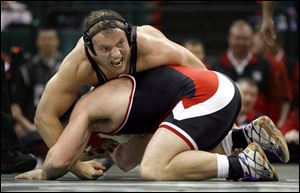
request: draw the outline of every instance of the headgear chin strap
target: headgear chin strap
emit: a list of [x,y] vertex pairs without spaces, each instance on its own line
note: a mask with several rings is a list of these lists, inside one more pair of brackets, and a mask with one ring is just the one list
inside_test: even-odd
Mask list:
[[[127,21],[123,20],[120,19],[113,16],[102,16],[104,17],[97,18],[92,22],[88,25],[87,23],[86,25],[83,34],[83,39],[86,47],[87,47],[92,51],[95,56],[96,54],[92,41],[92,39],[95,35],[104,30],[111,28],[118,28],[122,30],[126,33],[127,41],[128,39],[129,46],[131,46],[131,36],[132,28],[130,24]],[[107,21],[107,23],[104,23],[102,27],[103,28],[98,28],[95,30],[89,33],[88,34],[89,29],[98,23],[103,21]],[[125,25],[120,25],[118,22],[118,21],[124,24]]]

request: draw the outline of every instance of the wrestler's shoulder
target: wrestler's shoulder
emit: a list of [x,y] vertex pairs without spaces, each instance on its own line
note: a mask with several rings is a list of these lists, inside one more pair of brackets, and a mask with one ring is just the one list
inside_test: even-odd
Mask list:
[[71,69],[82,72],[83,71],[88,71],[88,72],[92,71],[91,67],[87,58],[84,51],[84,43],[82,37],[80,37],[76,45],[66,57],[63,62],[62,65],[69,70]]
[[164,34],[161,31],[154,27],[150,25],[141,25],[143,26],[138,26],[137,29],[138,37],[141,36],[155,37],[158,38],[165,38]]
[[77,42],[77,44],[75,46],[67,56],[66,59],[70,60],[74,65],[74,63],[78,64],[81,64],[83,62],[87,61],[87,60],[84,50],[84,43],[82,38],[80,38]]
[[80,54],[80,56],[85,56],[84,49],[84,42],[82,37],[80,37],[77,42],[77,43],[74,48],[73,51],[74,51],[78,54]]
[[137,26],[137,31],[140,32],[145,32],[156,31],[157,29],[150,25],[140,25],[142,26]]

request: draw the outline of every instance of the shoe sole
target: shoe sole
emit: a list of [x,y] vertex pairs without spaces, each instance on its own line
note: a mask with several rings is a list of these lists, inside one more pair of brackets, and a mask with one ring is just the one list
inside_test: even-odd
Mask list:
[[[273,178],[269,179],[263,179],[263,181],[278,181],[279,178],[277,173],[275,169],[269,162],[267,157],[262,148],[258,145],[254,143],[251,144],[247,147],[253,151],[257,151],[264,160],[266,163],[271,169],[273,174]],[[254,169],[255,171],[255,168]]]
[[[256,121],[256,124],[258,124],[260,128],[264,129],[267,134],[272,138],[273,138],[275,142],[278,146],[275,150],[272,150],[272,151],[282,162],[286,163],[288,162],[290,157],[288,147],[285,139],[280,130],[278,129],[270,118],[266,116],[263,116]],[[259,144],[259,142],[255,140],[254,141]]]

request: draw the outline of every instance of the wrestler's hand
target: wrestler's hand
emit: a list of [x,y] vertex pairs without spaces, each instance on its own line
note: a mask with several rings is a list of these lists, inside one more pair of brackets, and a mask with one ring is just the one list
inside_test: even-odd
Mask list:
[[95,160],[90,160],[92,161],[80,162],[82,161],[77,161],[74,165],[71,170],[73,174],[74,174],[79,178],[83,180],[95,180],[103,175],[105,168],[101,163]]
[[40,180],[44,179],[42,177],[42,169],[34,169],[36,170],[27,171],[29,172],[22,173],[16,176],[15,179],[23,179],[36,180]]

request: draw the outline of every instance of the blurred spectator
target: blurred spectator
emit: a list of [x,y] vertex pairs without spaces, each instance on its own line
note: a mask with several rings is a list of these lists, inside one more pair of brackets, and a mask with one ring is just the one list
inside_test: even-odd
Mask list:
[[20,106],[25,116],[32,122],[34,118],[35,112],[41,96],[48,81],[57,71],[63,59],[62,54],[58,51],[59,43],[59,39],[56,30],[51,28],[44,28],[39,31],[37,36],[36,43],[37,48],[39,52],[27,63],[22,65],[20,68],[16,78],[15,90],[14,97],[15,95],[14,102]]
[[17,24],[30,24],[32,21],[32,15],[30,11],[28,11],[26,5],[23,4],[19,2],[13,1],[1,1],[1,31],[3,31],[8,25],[12,23]]
[[268,99],[268,108],[266,113],[274,122],[278,127],[278,128],[282,128],[286,121],[290,111],[290,107],[292,99],[292,92],[289,78],[288,77],[286,61],[287,56],[278,38],[272,42],[272,46],[270,46],[264,42],[259,34],[255,34],[255,44],[254,49],[257,54],[261,54],[272,66],[272,70],[270,78],[270,91]]
[[203,42],[199,41],[201,40],[193,39],[189,39],[185,41],[184,40],[183,46],[193,53],[194,55],[204,63],[207,69],[210,69],[209,64],[208,65],[205,57],[205,48]]
[[291,69],[290,77],[292,89],[293,96],[293,100],[291,104],[291,110],[287,119],[287,120],[281,129],[281,130],[285,137],[288,144],[289,149],[290,153],[290,162],[299,163],[299,63],[294,63],[294,64]]
[[4,66],[4,61],[1,56],[1,173],[8,173],[23,172],[31,170],[35,167],[37,162],[33,155],[29,154],[25,154],[21,153],[21,147],[17,137],[13,129],[12,119],[10,108],[10,104],[6,78]]
[[23,114],[21,109],[18,105],[14,104],[11,105],[12,116],[15,120],[17,122],[15,127],[15,131],[17,134],[17,136],[22,138],[22,137],[26,135],[26,133],[30,132],[31,131],[36,131],[36,129],[35,125],[26,118]]
[[298,145],[299,145],[299,110],[296,110],[295,108],[295,110],[291,112],[289,117],[286,123],[281,130],[285,137],[288,143],[294,143]]
[[255,106],[255,110],[262,113],[266,112],[266,98],[269,92],[269,88],[268,88],[271,69],[271,65],[265,60],[254,53],[252,48],[253,46],[253,37],[254,35],[253,30],[247,22],[243,20],[238,20],[234,21],[230,28],[229,33],[228,41],[229,47],[215,64],[211,64],[212,71],[213,70],[219,71],[225,74],[235,81],[239,80],[238,79],[247,77],[255,81],[259,89],[259,95]]
[[248,78],[242,78],[237,81],[237,84],[241,94],[241,108],[236,124],[237,122],[238,127],[240,127],[244,126],[248,124],[263,114],[256,112],[255,113],[254,106],[255,106],[259,91],[257,86],[255,82],[252,80]]
[[27,63],[21,65],[15,79],[14,100],[12,107],[14,118],[18,121],[14,128],[23,145],[31,149],[34,154],[38,157],[41,162],[44,159],[48,149],[46,145],[38,133],[33,123],[35,112],[41,96],[48,81],[57,71],[63,59],[62,54],[58,51],[59,41],[56,30],[51,28],[46,28],[39,30],[36,41],[36,45],[38,49],[38,53]]
[[298,22],[298,1],[261,1],[263,2],[258,1],[257,3],[262,5],[262,13],[258,12],[257,15],[258,16],[257,20],[256,25],[260,26],[259,30],[261,35],[262,35],[262,39],[267,45],[272,46],[277,37],[282,40],[284,50],[289,53],[289,57],[294,58],[299,58],[299,44],[294,43],[299,41]]
[[22,146],[28,149],[35,155],[38,162],[38,166],[40,166],[45,158],[48,148],[40,136],[34,124],[27,119],[23,114],[21,109],[18,105],[14,104],[12,106],[11,104],[12,115],[14,119],[16,122],[15,127],[15,131],[19,139]]
[[260,34],[262,38],[262,39],[267,45],[272,46],[276,37],[275,27],[274,22],[272,18],[274,10],[274,2],[270,1],[263,1],[262,4],[262,24],[260,30]]
[[291,107],[291,111],[286,122],[283,126],[281,130],[289,143],[296,143],[299,149],[299,63],[295,63],[297,64],[294,64],[290,76],[291,83],[292,87],[293,99]]
[[255,45],[254,49],[256,53],[260,53],[271,63],[273,68],[270,83],[270,94],[268,100],[268,110],[267,114],[272,118],[286,138],[289,147],[290,155],[290,162],[294,162],[299,163],[299,93],[299,60],[295,61],[291,58],[299,58],[299,44],[295,42],[299,42],[298,25],[298,8],[298,2],[294,1],[285,1],[271,2],[263,1],[262,23],[260,29],[260,34],[263,36],[255,35]]
[[[253,108],[257,98],[258,94],[258,88],[255,83],[255,82],[250,79],[244,78],[237,81],[238,86],[241,93],[242,104],[240,113],[237,119],[237,124],[240,128],[251,122],[253,120],[257,118],[262,114],[255,112]],[[288,144],[290,155],[290,162],[299,162],[299,111],[295,110],[291,112],[287,122],[281,130]],[[271,162],[279,162],[278,158],[269,152],[265,152]]]

